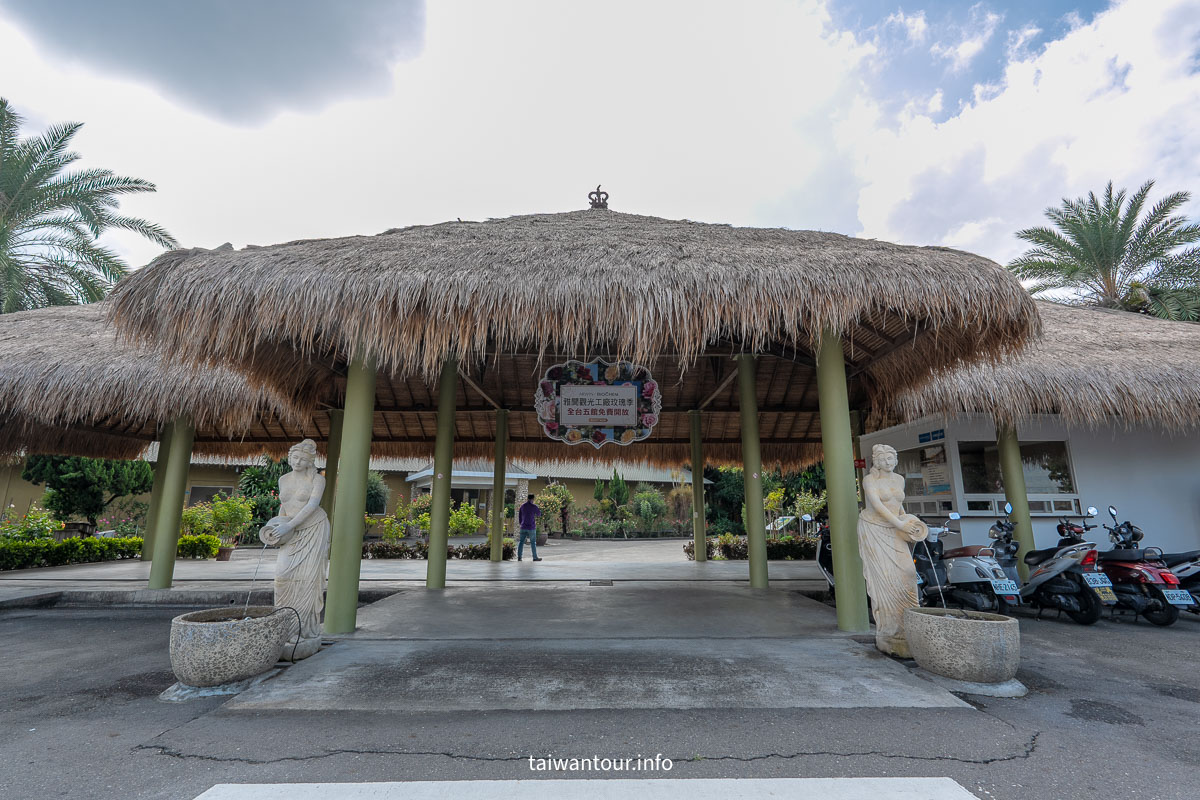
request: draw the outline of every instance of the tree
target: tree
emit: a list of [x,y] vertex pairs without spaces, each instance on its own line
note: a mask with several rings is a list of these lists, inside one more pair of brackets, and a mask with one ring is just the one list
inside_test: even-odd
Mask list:
[[549,528],[551,518],[557,516],[561,524],[562,536],[566,537],[568,531],[570,511],[574,503],[574,498],[570,491],[565,485],[558,483],[549,483],[535,499],[535,503],[542,511],[544,523]]
[[253,526],[260,529],[269,520],[278,514],[280,503],[278,492],[278,482],[280,477],[291,469],[286,458],[276,459],[266,456],[263,464],[246,466],[239,476],[238,485],[239,492],[250,500],[253,506]]
[[41,136],[18,138],[23,119],[13,111],[7,100],[0,97],[0,312],[6,313],[44,306],[94,302],[101,299],[129,269],[113,251],[97,243],[102,234],[111,230],[133,231],[169,249],[177,245],[173,237],[157,224],[118,213],[119,196],[156,190],[153,184],[140,179],[118,176],[108,169],[90,168],[67,172],[63,171],[80,157],[67,149],[81,123],[54,124]]
[[367,473],[366,494],[366,500],[365,509],[367,514],[384,514],[390,494],[390,489],[379,472],[371,470]]
[[29,456],[22,472],[22,478],[32,483],[46,485],[45,507],[61,520],[66,521],[75,516],[82,516],[92,525],[111,502],[124,496],[144,494],[153,487],[153,471],[146,461],[119,461],[61,456]]
[[614,469],[613,477],[609,483],[609,497],[615,506],[623,506],[628,502],[630,495],[629,488],[621,475]]
[[1153,181],[1148,181],[1129,199],[1125,189],[1115,193],[1110,181],[1100,199],[1093,193],[1075,200],[1063,199],[1061,208],[1049,208],[1044,212],[1054,227],[1034,227],[1017,232],[1017,237],[1034,246],[1009,266],[1023,280],[1033,281],[1030,291],[1035,294],[1052,290],[1071,290],[1086,303],[1155,315],[1165,319],[1194,321],[1200,319],[1200,248],[1193,246],[1200,242],[1200,225],[1188,223],[1185,217],[1174,213],[1190,200],[1189,192],[1177,192],[1166,196],[1142,215]]
[[593,497],[598,503],[605,499],[605,491],[606,487],[604,481],[600,479],[596,479],[594,486]]

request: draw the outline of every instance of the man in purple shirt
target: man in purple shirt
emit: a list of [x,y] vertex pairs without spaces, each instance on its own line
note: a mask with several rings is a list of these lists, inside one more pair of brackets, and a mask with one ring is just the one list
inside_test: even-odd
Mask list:
[[537,556],[536,543],[536,519],[542,515],[541,509],[533,503],[535,495],[529,493],[527,502],[520,507],[518,515],[520,534],[517,556],[517,560],[521,562],[526,536],[529,539],[534,562],[543,560]]

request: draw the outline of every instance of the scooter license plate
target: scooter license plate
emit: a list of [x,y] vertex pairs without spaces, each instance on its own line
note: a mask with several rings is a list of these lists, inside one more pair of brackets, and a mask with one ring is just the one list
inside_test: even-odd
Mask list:
[[1112,587],[1111,581],[1106,574],[1100,573],[1093,573],[1085,572],[1083,575],[1084,580],[1087,585],[1094,588],[1101,587]]
[[920,586],[924,583],[924,580],[920,573],[917,573],[917,585]]
[[1019,594],[1019,588],[1016,582],[1012,580],[990,580],[994,593],[998,595],[1015,595]]
[[1168,603],[1178,606],[1189,606],[1195,603],[1189,592],[1185,590],[1171,589],[1165,589],[1161,591]]
[[1117,599],[1114,590],[1108,586],[1096,586],[1091,588],[1104,605],[1116,605]]

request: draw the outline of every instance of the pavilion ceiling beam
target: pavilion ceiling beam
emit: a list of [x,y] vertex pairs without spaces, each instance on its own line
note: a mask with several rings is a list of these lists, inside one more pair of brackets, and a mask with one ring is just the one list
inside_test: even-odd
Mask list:
[[867,361],[848,370],[847,380],[854,378],[867,370],[882,359],[896,351],[915,342],[918,337],[928,329],[924,322],[920,322],[910,334],[906,333],[891,342],[891,344],[875,352]]
[[502,410],[502,405],[491,397],[491,396],[463,370],[459,368],[458,372],[464,383],[476,392],[476,393],[496,410]]
[[725,377],[713,392],[697,405],[696,410],[703,410],[726,391],[737,375],[737,368],[735,367]]

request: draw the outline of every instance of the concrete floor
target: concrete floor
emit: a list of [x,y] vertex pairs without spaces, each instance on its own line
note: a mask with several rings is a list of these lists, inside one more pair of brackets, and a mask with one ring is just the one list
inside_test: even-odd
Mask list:
[[[590,582],[595,580],[681,582],[711,581],[748,582],[748,564],[744,561],[688,562],[682,552],[682,540],[550,540],[539,552],[544,561],[502,562],[451,560],[446,567],[449,586],[502,582]],[[91,592],[134,591],[143,589],[149,576],[150,564],[132,560],[0,572],[0,605],[22,601],[66,589]],[[240,548],[229,562],[210,560],[177,560],[173,585],[175,592],[229,592],[270,589],[278,550]],[[428,562],[421,560],[367,560],[362,562],[360,583],[364,589],[385,590],[424,585]],[[770,580],[813,592],[825,588],[825,580],[813,561],[771,561],[768,567]]]
[[[981,800],[1140,798],[1147,800],[1192,800],[1200,775],[1200,738],[1192,735],[1200,701],[1200,683],[1194,665],[1200,619],[1189,615],[1169,629],[1105,620],[1090,628],[1048,620],[1021,619],[1023,655],[1020,677],[1032,690],[1026,699],[966,698],[972,708],[672,708],[669,695],[641,708],[555,710],[414,710],[393,699],[424,688],[412,675],[406,683],[372,680],[380,708],[372,711],[235,711],[221,697],[176,704],[155,699],[172,681],[166,646],[171,609],[51,609],[0,610],[4,670],[0,670],[0,794],[7,798],[59,797],[105,800],[191,800],[217,784],[352,783],[368,781],[507,781],[606,777],[602,775],[530,771],[529,756],[628,756],[661,753],[673,760],[672,779],[785,779],[859,776],[951,778]],[[577,682],[586,691],[590,674],[616,674],[625,667],[624,651],[596,648]],[[515,681],[536,687],[538,674],[493,674],[497,695]],[[395,793],[333,790],[300,797],[393,797]],[[472,786],[442,785],[430,797],[471,797]],[[450,648],[438,681],[450,682],[462,656]],[[605,797],[590,780],[573,794],[558,787],[556,797]],[[752,681],[758,673],[725,672],[725,684]],[[543,641],[528,641],[527,653],[536,654]],[[236,798],[281,796],[276,794],[226,794]],[[673,796],[698,796],[677,785]],[[667,778],[662,772],[645,772],[639,778]],[[556,586],[544,585],[549,600]]]

